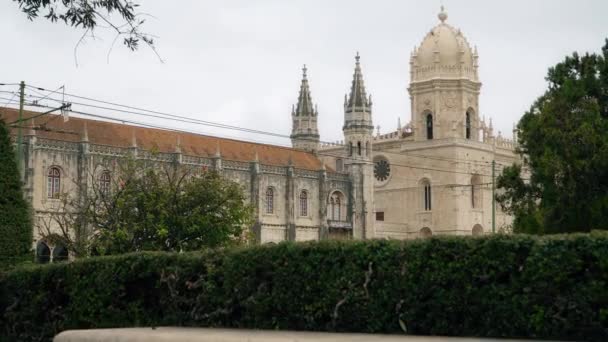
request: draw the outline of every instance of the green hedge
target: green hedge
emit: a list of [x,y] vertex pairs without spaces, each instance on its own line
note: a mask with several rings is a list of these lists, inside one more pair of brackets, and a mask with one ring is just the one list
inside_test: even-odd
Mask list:
[[20,269],[7,274],[0,281],[0,334],[8,341],[49,341],[54,334],[65,329],[171,325],[357,332],[434,335],[590,340],[608,340],[608,236],[575,235],[568,237],[538,238],[522,236],[498,236],[482,238],[436,238],[406,242],[390,241],[328,242],[296,244],[291,243],[242,249],[183,254],[146,253],[88,259],[70,263]]

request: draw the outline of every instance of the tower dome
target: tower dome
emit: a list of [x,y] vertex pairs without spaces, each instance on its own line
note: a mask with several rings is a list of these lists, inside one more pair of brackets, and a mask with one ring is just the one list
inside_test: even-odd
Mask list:
[[437,26],[433,27],[423,40],[419,47],[416,47],[412,53],[410,61],[411,69],[411,81],[414,82],[427,80],[437,78],[463,78],[478,82],[477,71],[477,52],[472,50],[468,42],[460,30],[446,23],[448,16],[442,5],[441,11],[438,15],[440,22]]

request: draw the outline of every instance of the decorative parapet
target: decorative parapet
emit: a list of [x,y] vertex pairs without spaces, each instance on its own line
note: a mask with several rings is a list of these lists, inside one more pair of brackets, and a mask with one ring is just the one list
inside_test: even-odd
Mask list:
[[307,178],[317,179],[319,176],[319,175],[318,171],[314,171],[301,169],[295,169],[295,173],[296,177]]
[[212,166],[212,159],[209,158],[192,156],[185,155],[182,160],[183,164],[192,165]]
[[171,162],[175,161],[175,154],[173,153],[161,153],[144,150],[140,150],[140,154],[139,155],[141,159],[145,159],[154,161],[167,162]]
[[352,224],[351,222],[345,221],[328,220],[328,227],[331,229],[347,229],[351,230],[353,229]]
[[92,154],[104,155],[109,156],[124,156],[128,154],[130,150],[131,149],[110,146],[104,145],[90,145],[89,148],[89,152]]
[[266,165],[262,164],[261,167],[261,171],[262,173],[271,174],[275,174],[285,176],[287,175],[287,168],[278,166]]
[[413,68],[412,79],[413,82],[427,80],[435,78],[468,78],[477,82],[478,78],[477,69],[473,67],[457,65],[430,65],[428,66],[422,66]]
[[338,141],[332,142],[322,142],[321,144],[321,148],[329,148],[340,147],[344,146],[344,141],[342,140]]
[[35,149],[43,149],[63,151],[70,152],[79,152],[80,143],[57,140],[46,139],[42,138],[38,138],[36,142]]
[[494,144],[496,147],[513,150],[517,147],[517,145],[514,140],[502,138],[500,136],[495,139],[494,140]]
[[386,140],[398,140],[400,137],[399,131],[395,131],[386,134],[378,135],[374,136],[373,140],[375,141]]
[[222,160],[222,167],[223,169],[232,170],[249,171],[250,169],[250,163],[246,162],[237,161],[231,160]]

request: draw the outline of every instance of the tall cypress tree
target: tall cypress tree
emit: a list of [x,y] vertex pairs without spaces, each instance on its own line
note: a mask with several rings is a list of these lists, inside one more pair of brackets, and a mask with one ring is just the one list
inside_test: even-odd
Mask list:
[[28,260],[29,255],[32,245],[32,229],[30,211],[29,206],[23,196],[22,185],[16,159],[15,151],[11,143],[9,131],[4,121],[0,118],[0,270],[9,268],[21,261]]

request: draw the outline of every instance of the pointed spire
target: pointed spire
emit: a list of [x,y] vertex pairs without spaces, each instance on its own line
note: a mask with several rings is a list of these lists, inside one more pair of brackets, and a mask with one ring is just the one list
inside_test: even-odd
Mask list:
[[355,57],[356,62],[350,94],[346,104],[347,108],[347,112],[352,112],[357,110],[364,111],[368,111],[371,106],[371,98],[368,99],[366,93],[361,69],[360,62],[360,56],[358,51]]
[[305,64],[302,69],[303,73],[300,90],[298,98],[298,102],[295,108],[295,116],[314,116],[314,110],[311,97],[307,76],[307,68]]
[[401,131],[402,126],[401,125],[401,121],[399,116],[398,119],[398,128],[397,126],[398,131]]

